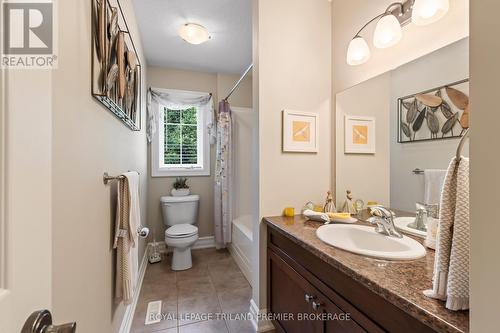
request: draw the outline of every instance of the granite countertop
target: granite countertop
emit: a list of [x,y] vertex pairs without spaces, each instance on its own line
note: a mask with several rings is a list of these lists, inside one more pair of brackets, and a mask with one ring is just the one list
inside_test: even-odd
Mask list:
[[[264,221],[267,225],[318,257],[351,277],[385,299],[417,319],[439,332],[469,332],[469,311],[451,311],[445,308],[444,302],[423,296],[422,290],[432,289],[432,283],[434,256],[434,250],[427,249],[427,255],[421,259],[409,261],[389,261],[370,258],[348,252],[334,247],[322,242],[316,235],[316,230],[322,223],[308,220],[299,214],[294,217],[264,217]],[[364,221],[369,216],[366,211],[359,219]],[[400,216],[411,216],[401,212],[395,212]],[[365,224],[361,220],[358,224]]]

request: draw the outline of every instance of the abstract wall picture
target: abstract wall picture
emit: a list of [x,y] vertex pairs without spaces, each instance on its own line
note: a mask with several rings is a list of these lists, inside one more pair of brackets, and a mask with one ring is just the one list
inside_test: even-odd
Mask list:
[[298,111],[287,110],[283,110],[283,152],[318,152],[318,140],[319,136],[318,127],[318,114]]
[[138,54],[128,28],[119,0],[92,0],[92,29],[93,33],[92,48],[92,94],[102,105],[113,113],[131,129],[139,132],[141,125],[141,84],[142,80],[141,67]]
[[345,149],[345,153],[362,154],[374,154],[376,150],[375,139],[376,135],[375,128],[375,118],[373,117],[345,115],[345,144],[344,142]]
[[461,137],[469,126],[470,107],[469,100],[469,80],[466,79],[461,81],[450,84],[398,99],[398,142],[402,143],[444,139]]
[[293,121],[293,135],[292,140],[296,142],[306,142],[310,141],[310,137],[311,127],[309,122],[297,121]]
[[364,126],[356,125],[354,126],[353,127],[353,143],[356,144],[362,144],[364,145],[368,143],[368,126]]

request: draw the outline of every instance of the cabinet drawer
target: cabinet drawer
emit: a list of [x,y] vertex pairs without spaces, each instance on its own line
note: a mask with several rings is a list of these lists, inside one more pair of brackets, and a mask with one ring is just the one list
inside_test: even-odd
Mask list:
[[291,333],[301,333],[305,332],[318,333],[328,332],[335,333],[360,333],[367,332],[335,304],[331,301],[275,253],[271,250],[268,251],[269,279],[269,305],[270,311],[275,317],[275,322],[282,332]]

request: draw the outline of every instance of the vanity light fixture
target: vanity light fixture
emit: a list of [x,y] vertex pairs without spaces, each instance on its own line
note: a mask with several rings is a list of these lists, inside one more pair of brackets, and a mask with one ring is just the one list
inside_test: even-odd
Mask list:
[[392,46],[396,44],[401,40],[402,36],[402,29],[400,23],[396,17],[390,13],[386,13],[385,15],[381,17],[377,23],[374,33],[373,38],[373,43],[375,47],[380,48],[387,48]]
[[186,23],[181,26],[178,31],[180,37],[187,42],[191,44],[195,44],[195,45],[203,43],[207,41],[211,38],[207,29],[203,26],[199,24],[193,23]]
[[407,0],[402,2],[395,2],[389,5],[386,10],[369,21],[358,31],[349,44],[346,59],[348,64],[353,66],[362,64],[368,61],[370,57],[370,50],[366,41],[360,34],[368,25],[377,20],[377,22],[373,36],[373,43],[376,48],[387,48],[395,45],[402,39],[402,27],[411,21],[418,25],[424,25],[433,23],[440,19],[446,14],[449,9],[449,0]]
[[420,26],[430,24],[435,22],[442,18],[448,12],[449,8],[449,0],[415,0],[413,7],[412,16],[412,22],[416,25]]

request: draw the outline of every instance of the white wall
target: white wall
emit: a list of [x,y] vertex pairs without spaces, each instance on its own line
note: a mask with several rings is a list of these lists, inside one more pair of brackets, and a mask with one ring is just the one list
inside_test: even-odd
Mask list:
[[[295,1],[279,0],[272,1],[262,0],[254,2],[254,38],[259,38],[254,45],[254,62],[258,74],[254,74],[254,80],[258,80],[258,104],[254,105],[258,111],[259,123],[259,212],[256,216],[280,215],[285,206],[295,207],[297,211],[309,200],[322,202],[331,182],[331,116],[331,11],[329,2],[322,0],[299,0]],[[281,144],[282,132],[282,109],[300,110],[318,113],[320,118],[319,135],[319,153],[283,153]],[[253,276],[254,293],[253,298],[258,306],[265,308],[266,285],[265,280],[265,231],[256,220],[254,231],[254,249],[258,248],[260,253],[254,253]]]
[[403,37],[400,43],[389,49],[377,49],[372,46],[372,35],[375,24],[371,24],[362,35],[367,41],[372,52],[371,59],[365,64],[358,66],[349,66],[346,62],[346,55],[348,44],[358,30],[368,21],[385,10],[392,0],[333,0],[333,15],[335,50],[334,48],[335,90],[338,92],[370,78],[386,72],[410,61],[418,58],[437,49],[468,36],[469,0],[450,0],[450,12],[441,20],[431,25],[420,27],[410,24],[403,28]]
[[[76,321],[80,332],[117,332],[125,309],[122,303],[117,303],[114,298],[115,264],[115,252],[112,248],[115,220],[116,184],[105,186],[101,180],[105,170],[113,176],[132,169],[140,172],[141,219],[143,224],[147,224],[146,208],[147,196],[147,170],[145,126],[145,91],[143,91],[142,132],[133,132],[91,96],[91,46],[93,42],[91,34],[91,1],[66,0],[58,2],[59,12],[59,68],[53,71],[53,88],[51,94],[53,103],[52,126],[52,180],[53,244],[53,314],[57,323]],[[130,0],[120,1],[143,66],[145,62]],[[139,255],[141,259],[144,251],[145,240],[140,240]],[[44,241],[37,241],[41,247]]]
[[[335,129],[336,139],[336,171],[337,175],[336,184],[336,201],[338,206],[344,202],[346,197],[346,190],[351,190],[355,199],[361,199],[365,202],[374,201],[388,206],[390,199],[390,116],[391,100],[390,96],[391,76],[389,72],[355,86],[336,95],[336,125]],[[344,138],[345,130],[344,121],[345,115],[369,116],[375,117],[376,125],[376,154],[344,154]]]
[[232,152],[233,156],[233,171],[232,169],[233,179],[232,187],[233,195],[233,217],[237,218],[244,215],[252,215],[252,186],[256,179],[253,178],[252,169],[257,167],[257,162],[252,157],[251,148],[254,141],[253,134],[254,128],[257,127],[254,112],[251,108],[244,108],[232,107],[233,127],[233,148]]
[[[390,140],[391,146],[390,155],[391,163],[390,167],[391,171],[391,207],[408,211],[415,211],[415,202],[422,202],[424,195],[424,177],[420,175],[415,175],[411,172],[416,168],[425,169],[447,169],[451,159],[456,152],[459,139],[410,143],[402,144],[397,142],[397,133],[398,129],[397,122],[397,99],[409,95],[469,78],[469,37],[459,41],[402,66],[391,72],[391,93]],[[468,156],[468,141],[463,150],[463,155]]]
[[496,209],[498,205],[500,182],[498,167],[500,160],[499,154],[500,138],[498,134],[498,82],[500,75],[500,66],[498,61],[500,54],[500,39],[496,37],[496,32],[500,30],[500,22],[497,17],[500,10],[500,2],[495,0],[471,1],[471,62],[471,104],[473,111],[471,115],[471,177],[470,181],[471,191],[470,195],[471,213],[471,272],[470,276],[471,292],[471,332],[476,333],[499,331],[500,323],[499,311],[500,307],[500,262],[498,258],[500,251],[500,244],[499,240],[500,230]]
[[[218,101],[226,96],[229,91],[240,77],[239,74],[230,75],[226,74],[209,73],[152,67],[147,67],[148,87],[206,92],[212,92],[215,107],[218,108]],[[215,147],[211,146],[211,175],[207,176],[189,177],[188,183],[192,193],[201,195],[198,223],[200,237],[213,236],[213,217],[213,173],[215,165]],[[176,177],[148,177],[149,189],[147,208],[150,224],[154,230],[157,242],[164,239],[165,226],[162,219],[160,201],[161,196],[169,195]],[[252,76],[247,76],[229,100],[232,107],[252,107]],[[235,114],[236,129],[239,125],[239,118]],[[151,169],[149,155],[148,160],[148,175]],[[246,126],[244,120],[241,126]],[[150,155],[150,148],[147,153]]]

